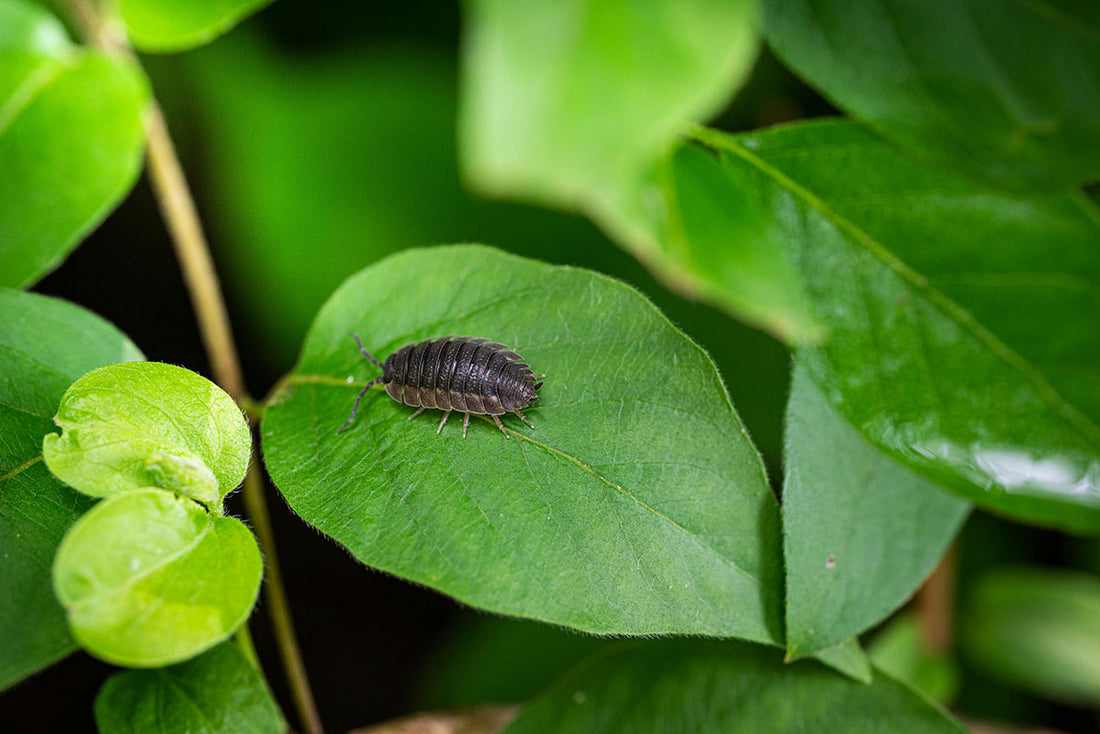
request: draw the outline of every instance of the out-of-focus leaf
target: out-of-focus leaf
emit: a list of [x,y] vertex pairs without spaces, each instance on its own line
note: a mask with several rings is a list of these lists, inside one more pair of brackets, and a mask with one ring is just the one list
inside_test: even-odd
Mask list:
[[231,28],[248,15],[269,4],[273,0],[118,0],[118,10],[130,39],[137,47],[147,51],[175,51],[188,49],[210,41]]
[[52,427],[51,417],[62,394],[71,382],[89,370],[107,363],[142,359],[141,353],[120,331],[93,314],[67,302],[38,295],[0,288],[0,443],[0,591],[0,690],[69,653],[75,646],[70,637],[63,610],[53,597],[49,574],[55,551],[66,530],[92,502],[54,479],[41,460],[41,436]]
[[114,675],[103,685],[95,701],[95,719],[100,734],[280,734],[286,731],[286,724],[260,673],[232,642],[225,642],[189,661],[158,669],[128,671]]
[[417,687],[416,708],[425,710],[458,708],[486,703],[514,703],[528,701],[589,654],[609,644],[607,639],[579,633],[550,625],[483,614],[465,613],[433,649],[422,667],[423,676]]
[[143,140],[142,115],[148,94],[145,79],[131,62],[70,46],[58,22],[38,6],[18,0],[0,0],[0,172],[0,285],[18,287],[29,286],[51,270],[112,210],[133,185],[141,166]]
[[919,3],[897,2],[853,3],[842,0],[766,0],[765,33],[772,48],[793,69],[838,105],[919,155],[1010,187],[1068,187],[1100,179],[1100,24],[1093,2],[1004,2],[1000,0],[929,0]]
[[957,533],[971,506],[966,501],[945,492],[873,447],[830,405],[800,365],[795,366],[787,415],[786,471],[782,510],[786,577],[786,627],[788,654],[797,659],[864,631],[885,618],[916,590]]
[[826,336],[822,346],[802,348],[799,359],[833,405],[872,443],[943,486],[983,506],[1020,519],[1076,531],[1100,529],[1100,328],[1100,217],[1094,204],[1078,194],[1023,197],[1004,194],[913,161],[853,123],[823,120],[737,136],[702,130],[699,137],[718,150],[731,175],[748,179],[757,188],[779,242],[796,265]]
[[746,76],[757,50],[756,5],[749,0],[668,0],[642,3],[617,0],[576,0],[515,3],[504,0],[478,0],[469,5],[464,46],[464,83],[460,125],[461,151],[467,174],[478,187],[499,194],[532,197],[560,204],[586,206],[594,195],[602,195],[641,174],[693,123],[716,112]]
[[[347,282],[319,313],[297,367],[267,410],[263,423],[264,454],[272,478],[297,513],[368,564],[447,593],[473,606],[596,632],[627,634],[688,633],[743,637],[777,643],[780,635],[778,513],[758,456],[747,437],[710,359],[635,291],[602,275],[571,268],[555,268],[474,245],[406,251],[367,269]],[[406,343],[447,334],[483,335],[515,347],[546,380],[531,416],[534,430],[507,418],[510,440],[489,422],[475,419],[467,439],[454,424],[437,436],[431,419],[407,422],[411,410],[376,390],[364,398],[353,427],[337,435],[362,383],[379,372],[359,355],[347,332],[356,332],[382,358]]]
[[1100,577],[1048,569],[1019,567],[996,571],[981,579],[972,590],[961,617],[960,639],[967,657],[992,675],[1038,695],[1077,704],[1100,705]]
[[557,732],[628,731],[640,734],[670,734],[684,732],[746,732],[840,734],[904,732],[908,734],[961,733],[964,729],[941,710],[881,673],[870,686],[852,681],[809,661],[784,665],[779,652],[739,642],[693,641],[656,641],[620,645],[593,656],[572,675],[559,682],[524,709],[517,720],[505,730],[506,734]]
[[109,365],[85,375],[65,392],[54,420],[63,433],[46,435],[42,445],[46,464],[58,478],[85,494],[102,497],[132,489],[153,486],[184,494],[220,510],[220,500],[244,479],[251,453],[251,436],[247,421],[232,398],[211,381],[185,368],[154,362]]
[[213,516],[193,501],[160,489],[148,488],[119,493],[93,506],[67,533],[54,560],[53,577],[55,593],[66,609],[73,636],[90,653],[111,663],[133,667],[157,667],[188,659],[227,638],[247,617],[258,594],[262,565],[257,543],[247,528],[236,518]]
[[713,155],[698,146],[681,145],[644,175],[624,185],[595,210],[596,217],[620,242],[672,288],[688,296],[702,298],[746,322],[762,326],[789,343],[815,343],[823,336],[799,278],[799,272],[773,234],[774,226],[753,182],[730,171]]
[[916,615],[903,612],[889,622],[874,638],[868,650],[875,667],[911,686],[942,705],[949,705],[954,699],[959,686],[959,672],[957,664],[948,654],[930,652],[921,638],[920,622]]

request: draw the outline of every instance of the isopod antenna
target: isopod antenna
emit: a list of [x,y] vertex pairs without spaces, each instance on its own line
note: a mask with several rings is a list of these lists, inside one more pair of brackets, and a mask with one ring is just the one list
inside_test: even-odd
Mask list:
[[349,335],[352,336],[356,343],[361,354],[375,365],[381,368],[383,365],[374,358],[363,346],[357,333],[349,332]]
[[379,376],[369,381],[358,394],[355,400],[350,416],[336,433],[339,434],[349,426],[353,421],[360,403],[361,399],[368,390],[374,385],[384,380],[383,376]]

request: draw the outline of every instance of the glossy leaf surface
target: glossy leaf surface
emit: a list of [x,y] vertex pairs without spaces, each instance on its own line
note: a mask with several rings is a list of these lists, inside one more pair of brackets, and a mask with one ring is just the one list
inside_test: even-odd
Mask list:
[[134,64],[70,45],[59,23],[41,8],[18,0],[0,0],[0,172],[0,286],[24,287],[35,282],[51,270],[112,210],[131,188],[140,170],[143,141],[142,116],[147,97],[146,82]]
[[464,83],[459,134],[467,173],[475,185],[497,194],[518,195],[574,205],[632,179],[665,152],[688,126],[717,111],[747,74],[758,47],[755,4],[749,1],[681,0],[639,3],[620,0],[579,0],[514,3],[507,0],[479,0],[470,4],[464,48]]
[[873,447],[830,405],[800,365],[795,367],[786,424],[786,472],[783,496],[783,531],[787,589],[786,622],[788,655],[797,658],[837,643],[878,623],[913,594],[951,542],[968,513],[970,503],[945,492]]
[[895,0],[872,3],[853,3],[842,0],[766,0],[764,29],[770,44],[783,61],[838,105],[916,154],[1010,187],[1067,187],[1100,179],[1100,148],[1094,143],[1100,135],[1100,25],[1090,2],[1003,2],[999,0],[934,0],[914,4]]
[[103,364],[142,359],[141,353],[120,331],[93,314],[67,302],[43,296],[0,288],[0,415],[0,552],[3,571],[0,575],[0,690],[74,650],[63,611],[53,595],[49,577],[53,556],[67,528],[91,505],[91,501],[54,479],[41,460],[41,437],[52,428],[51,418],[66,387],[80,375]]
[[120,493],[96,504],[67,533],[54,562],[54,592],[66,609],[73,635],[88,652],[111,663],[133,667],[157,667],[190,658],[227,638],[247,617],[258,594],[262,565],[257,543],[247,528],[236,518],[213,516],[195,502],[160,489],[149,488]]
[[129,37],[136,46],[147,51],[173,51],[189,49],[207,42],[227,31],[248,15],[269,4],[272,0],[118,0],[118,10]]
[[102,734],[217,734],[232,732],[243,734],[281,734],[286,731],[286,725],[259,671],[247,660],[234,643],[225,642],[188,661],[163,668],[122,672],[111,677],[102,687],[95,701],[95,717],[98,730]]
[[247,422],[234,400],[211,381],[187,369],[162,363],[147,363],[110,365],[85,375],[66,391],[55,418],[63,433],[47,435],[42,445],[46,463],[56,476],[83,493],[93,496],[107,496],[135,488],[154,486],[183,494],[217,508],[222,498],[243,480],[250,459],[251,437]]
[[1092,202],[1077,194],[1023,197],[1000,193],[913,161],[853,123],[823,120],[734,137],[704,130],[699,136],[719,150],[732,176],[747,178],[759,191],[776,236],[797,268],[826,336],[822,346],[801,349],[803,364],[831,402],[869,441],[943,486],[986,507],[1014,517],[1071,530],[1100,530],[1100,329],[1100,215]]
[[[354,275],[328,302],[312,328],[299,364],[266,414],[262,426],[266,467],[297,514],[345,546],[364,563],[437,589],[476,607],[597,632],[632,634],[672,632],[737,636],[779,642],[778,507],[766,484],[760,459],[746,436],[710,359],[636,292],[621,283],[585,270],[552,267],[474,245],[406,251]],[[485,335],[516,348],[534,369],[547,375],[537,403],[528,412],[534,430],[507,416],[508,439],[487,419],[474,418],[466,440],[456,418],[437,436],[432,414],[408,422],[412,409],[395,403],[380,388],[365,396],[352,427],[337,435],[362,384],[380,372],[359,355],[347,332],[357,332],[379,358],[410,342],[451,334]]]
[[905,732],[912,734],[963,732],[963,728],[944,713],[886,675],[878,674],[870,686],[847,679],[812,662],[785,664],[777,651],[741,643],[706,641],[653,641],[618,646],[596,655],[525,708],[518,719],[504,731],[508,734],[561,731],[592,732],[623,731],[668,734],[706,731],[843,734]]
[[962,618],[961,642],[969,660],[998,678],[1039,695],[1076,704],[1100,706],[1100,580],[1096,576],[1041,568],[1020,567],[999,570],[980,580],[971,593]]

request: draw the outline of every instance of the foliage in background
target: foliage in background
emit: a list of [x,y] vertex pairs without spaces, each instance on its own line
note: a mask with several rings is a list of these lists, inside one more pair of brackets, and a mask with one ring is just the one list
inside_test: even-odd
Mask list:
[[[293,64],[252,38],[214,45],[184,62],[208,108],[216,217],[231,244],[229,275],[283,365],[312,322],[297,364],[261,406],[264,456],[275,483],[299,516],[367,563],[488,610],[606,634],[690,634],[733,639],[641,641],[600,649],[548,689],[551,678],[589,649],[504,663],[533,683],[521,690],[490,683],[454,698],[534,696],[509,731],[590,730],[623,717],[656,731],[727,727],[959,731],[957,723],[885,670],[950,703],[954,660],[897,616],[875,639],[874,672],[853,637],[883,623],[911,596],[954,538],[972,505],[1028,523],[1084,533],[1100,527],[1100,211],[1076,186],[1100,179],[1100,161],[1089,144],[1100,130],[1100,22],[1084,3],[993,5],[992,0],[861,5],[685,0],[649,5],[596,0],[518,5],[479,0],[466,8],[460,91],[447,60],[394,49]],[[3,687],[82,645],[104,659],[153,669],[112,677],[95,704],[101,730],[124,731],[140,722],[174,732],[197,713],[207,730],[283,728],[246,638],[218,646],[250,613],[260,579],[260,555],[246,525],[223,514],[222,501],[246,473],[250,436],[232,400],[194,373],[153,363],[95,368],[142,357],[114,328],[70,304],[7,289],[1,292],[0,547],[13,561],[0,593]],[[136,178],[150,84],[123,45],[164,52],[197,46],[224,32],[264,2],[121,0],[105,25],[70,17],[101,50],[73,45],[52,15],[24,0],[0,0],[0,276],[19,288],[43,278],[117,203]],[[670,287],[771,332],[794,351],[779,508],[761,460],[709,356],[632,289],[592,271],[554,267],[470,245],[381,255],[433,241],[528,239],[521,250],[558,263],[594,258],[639,281],[644,277],[579,220],[514,204],[474,202],[459,188],[456,166],[476,189],[581,212]],[[1095,705],[1096,578],[1006,571],[980,579],[962,607],[961,649],[976,666],[1045,697]],[[530,429],[507,420],[509,438],[476,418],[466,440],[374,392],[347,433],[335,434],[361,384],[377,374],[346,336],[356,330],[381,357],[407,342],[447,333],[487,335],[516,347],[547,379]],[[737,135],[698,127],[743,84],[761,41],[853,119],[805,122]],[[729,323],[696,306],[683,326],[708,334],[728,381],[742,370]],[[94,507],[45,470],[105,500]],[[491,647],[512,633],[491,624],[481,639]]]

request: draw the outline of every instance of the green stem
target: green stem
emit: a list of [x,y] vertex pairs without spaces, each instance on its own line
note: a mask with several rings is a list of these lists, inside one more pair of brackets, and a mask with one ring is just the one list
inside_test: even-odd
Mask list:
[[[215,381],[243,406],[254,406],[255,402],[248,396],[221,289],[196,208],[161,110],[153,100],[146,121],[148,174],[183,273]],[[296,706],[305,731],[309,734],[321,734],[322,728],[295,635],[279,567],[272,530],[257,463],[254,459],[244,481],[243,496],[246,511],[255,528],[258,543],[265,561],[265,593],[277,643]],[[101,17],[96,6],[88,0],[66,0],[71,16],[89,43],[115,55],[137,61],[125,38],[119,34],[116,27]],[[248,646],[250,659],[256,659],[249,632],[242,627],[237,643]]]

